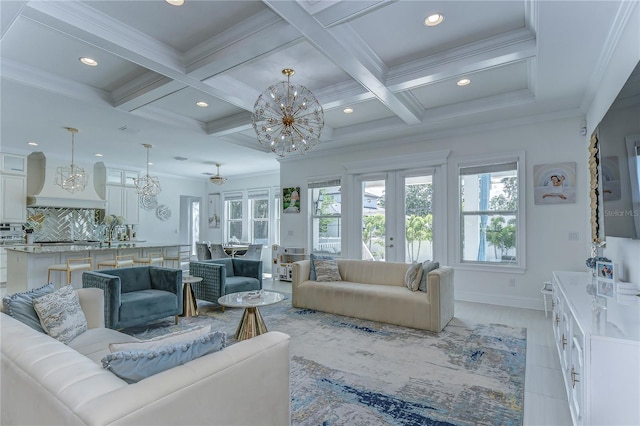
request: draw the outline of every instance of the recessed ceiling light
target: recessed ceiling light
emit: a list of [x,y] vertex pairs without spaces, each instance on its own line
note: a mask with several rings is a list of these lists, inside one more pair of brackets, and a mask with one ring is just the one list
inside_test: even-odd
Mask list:
[[460,79],[457,83],[458,86],[465,86],[469,84],[470,84],[471,80],[466,78],[462,78],[464,79]]
[[349,114],[353,112],[354,110],[351,108],[346,108],[342,111],[346,114]]
[[440,13],[433,13],[425,18],[424,23],[427,26],[435,26],[443,22],[444,18],[444,16]]
[[154,164],[151,162],[146,163],[150,166],[151,166]]
[[164,0],[169,4],[175,6],[180,6],[184,4],[184,0]]
[[36,142],[28,142],[28,145],[33,146],[38,146],[38,143]]
[[93,155],[95,155],[95,157],[103,157],[103,154],[99,153],[97,153]]
[[196,104],[198,107],[205,108],[209,106],[207,102],[203,101],[197,101]]
[[84,64],[90,66],[97,66],[98,64],[98,63],[95,59],[88,57],[82,57],[78,59]]

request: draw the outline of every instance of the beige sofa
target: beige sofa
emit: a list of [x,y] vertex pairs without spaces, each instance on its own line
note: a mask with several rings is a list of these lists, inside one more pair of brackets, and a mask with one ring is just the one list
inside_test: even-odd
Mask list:
[[342,315],[432,331],[440,332],[454,316],[454,307],[453,268],[443,266],[429,273],[427,279],[427,292],[418,291],[413,292],[405,286],[404,277],[411,264],[401,263],[338,259],[337,262],[342,281],[328,282],[310,281],[310,261],[306,260],[293,263],[292,302],[294,307],[312,309]]
[[0,425],[281,425],[290,423],[289,352],[289,335],[277,332],[270,332],[233,345],[132,384],[128,384],[98,364],[110,343],[137,340],[114,330],[105,328],[102,290],[90,288],[77,290],[89,329],[66,345],[16,320],[4,313],[0,314],[1,338],[1,388]]

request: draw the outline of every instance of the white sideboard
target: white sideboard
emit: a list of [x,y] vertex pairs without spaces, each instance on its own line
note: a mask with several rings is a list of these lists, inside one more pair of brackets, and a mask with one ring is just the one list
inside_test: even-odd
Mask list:
[[611,297],[596,295],[596,283],[589,272],[554,272],[553,303],[553,329],[572,419],[575,425],[640,425],[640,299],[634,295],[615,294]]

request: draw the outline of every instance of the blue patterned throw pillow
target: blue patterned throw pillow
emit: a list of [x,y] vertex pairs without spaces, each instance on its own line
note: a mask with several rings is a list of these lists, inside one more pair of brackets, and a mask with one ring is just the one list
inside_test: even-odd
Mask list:
[[317,279],[315,261],[318,260],[331,260],[335,259],[331,256],[325,255],[317,255],[312,253],[310,256],[310,280],[312,281],[316,281]]
[[316,281],[321,282],[325,282],[342,281],[341,275],[340,275],[337,263],[335,259],[326,259],[322,260],[315,260],[316,268]]
[[12,294],[3,298],[4,312],[19,321],[42,333],[46,333],[40,324],[40,320],[33,306],[33,299],[40,297],[47,294],[53,293],[55,289],[54,285],[51,283],[41,287],[27,292]]
[[195,339],[170,345],[162,348],[151,350],[140,350],[122,351],[106,355],[101,361],[103,368],[107,369],[128,383],[134,383],[151,376],[174,367],[178,366],[205,355],[223,349],[226,345],[226,333],[219,331],[214,331]]
[[87,321],[80,304],[77,294],[70,284],[52,293],[44,295],[33,300],[33,306],[40,319],[41,325],[48,335],[66,344],[87,330]]

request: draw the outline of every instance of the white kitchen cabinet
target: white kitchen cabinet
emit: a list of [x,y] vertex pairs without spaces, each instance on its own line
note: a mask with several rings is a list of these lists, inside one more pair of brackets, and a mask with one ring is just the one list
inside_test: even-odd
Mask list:
[[107,203],[106,214],[112,214],[124,217],[126,224],[139,224],[139,202],[136,188],[132,187],[117,185],[106,185],[106,191]]
[[0,155],[0,162],[1,166],[0,173],[0,198],[2,201],[2,207],[0,210],[0,222],[7,223],[24,223],[26,219],[26,157],[18,155],[8,154],[4,153]]
[[574,425],[640,425],[640,409],[638,403],[640,399],[640,299],[633,294],[619,294],[615,291],[613,297],[599,296],[596,292],[596,283],[589,272],[554,272],[553,301],[553,329],[569,406]]

